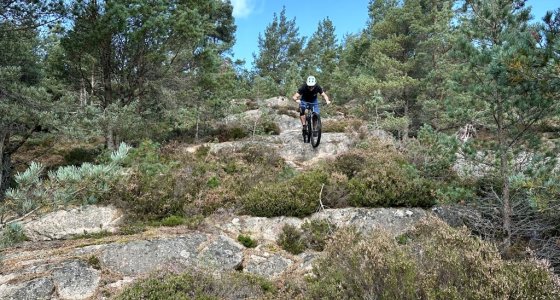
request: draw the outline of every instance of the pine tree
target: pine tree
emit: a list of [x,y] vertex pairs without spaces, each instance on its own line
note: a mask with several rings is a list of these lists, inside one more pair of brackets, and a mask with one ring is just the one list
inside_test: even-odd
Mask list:
[[279,16],[275,12],[272,21],[267,27],[263,36],[259,34],[258,41],[259,54],[253,54],[255,62],[255,66],[256,74],[261,77],[271,77],[280,88],[287,80],[287,73],[291,63],[300,61],[302,49],[304,43],[304,39],[299,37],[298,29],[295,22],[295,18],[291,20],[287,20],[285,7],[284,6]]
[[339,53],[340,49],[337,43],[337,39],[335,33],[335,28],[331,20],[328,17],[319,23],[317,29],[310,39],[303,53],[302,75],[303,79],[309,75],[315,75],[325,90],[330,90],[332,86],[332,76],[336,71],[340,54]]
[[[422,106],[418,98],[425,98],[423,91],[430,74],[437,68],[440,57],[447,51],[446,47],[448,42],[440,34],[439,30],[448,30],[451,18],[451,2],[442,0],[407,0],[402,2],[387,0],[375,0],[370,3],[370,20],[369,25],[360,38],[355,40],[352,47],[357,54],[353,55],[354,61],[357,65],[357,75],[353,85],[359,93],[360,98],[369,99],[379,90],[389,108],[402,124],[401,134],[405,139],[408,135],[409,125],[419,126]],[[442,48],[436,48],[443,44]]]
[[55,22],[63,11],[63,6],[57,1],[44,1],[40,2],[15,0],[4,3],[0,6],[0,54],[0,202],[12,176],[12,168],[11,157],[27,140],[34,133],[52,125],[51,106],[53,100],[43,83],[43,73],[40,54],[40,41],[38,37],[38,26]]
[[534,126],[544,120],[559,113],[559,105],[557,99],[560,89],[558,79],[560,62],[557,55],[550,55],[549,49],[559,41],[552,34],[544,47],[538,45],[540,38],[535,27],[529,26],[530,11],[524,7],[525,0],[471,0],[464,3],[464,14],[461,20],[463,32],[458,54],[462,59],[464,70],[456,79],[455,86],[463,94],[450,109],[468,113],[474,123],[483,124],[485,130],[489,132],[492,142],[478,144],[478,150],[485,150],[489,158],[495,158],[494,169],[499,187],[495,192],[496,203],[500,203],[503,234],[503,249],[507,251],[511,245],[514,228],[512,217],[514,212],[512,206],[512,178],[520,174],[532,176],[517,164],[520,153],[532,157],[541,152],[540,135]]
[[[97,127],[102,127],[106,140],[106,146],[113,149],[123,136],[132,132],[145,132],[149,117],[156,119],[166,110],[167,103],[158,100],[163,99],[163,87],[174,81],[169,79],[183,77],[181,81],[188,84],[192,87],[204,83],[208,78],[201,78],[208,68],[216,71],[221,63],[219,57],[230,48],[234,40],[233,34],[235,30],[231,2],[218,0],[208,1],[193,1],[163,0],[152,1],[138,0],[124,0],[112,1],[90,0],[76,3],[72,13],[73,27],[63,38],[62,43],[68,63],[70,81],[75,83],[74,89],[88,96],[89,108],[94,108]],[[135,130],[130,130],[132,126],[140,126]],[[126,118],[131,121],[125,124]]]

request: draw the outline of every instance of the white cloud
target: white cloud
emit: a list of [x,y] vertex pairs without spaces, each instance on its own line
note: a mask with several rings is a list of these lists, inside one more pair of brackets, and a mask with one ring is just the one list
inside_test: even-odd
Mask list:
[[233,7],[233,16],[236,18],[243,18],[247,17],[252,13],[254,9],[254,5],[251,0],[232,0],[231,3]]

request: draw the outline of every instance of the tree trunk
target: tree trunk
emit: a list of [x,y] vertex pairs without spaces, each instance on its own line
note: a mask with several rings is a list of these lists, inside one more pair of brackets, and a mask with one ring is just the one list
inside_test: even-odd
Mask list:
[[497,94],[497,108],[495,118],[498,130],[498,137],[500,161],[500,175],[503,183],[502,190],[503,228],[505,235],[503,242],[503,251],[507,252],[511,245],[511,225],[512,210],[510,200],[510,190],[509,175],[508,156],[507,141],[505,135],[506,133],[503,126],[504,124],[504,117],[503,106],[501,97]]
[[200,112],[198,108],[197,107],[196,120],[196,126],[195,137],[195,141],[198,142],[199,138],[199,128],[200,116]]
[[8,186],[11,168],[11,157],[7,150],[7,145],[9,141],[9,135],[8,130],[2,129],[0,132],[0,202],[3,201],[5,192],[7,190]]
[[503,242],[504,244],[504,251],[508,251],[511,245],[511,239],[512,235],[511,228],[511,218],[513,213],[510,201],[510,188],[507,164],[507,157],[501,157],[501,169],[503,184],[502,198],[503,204],[503,228],[506,235]]
[[[406,120],[410,120],[412,118],[409,118],[409,102],[407,97],[409,96],[407,94],[405,90],[404,95],[405,102],[404,105],[404,118],[405,116]],[[408,139],[409,131],[409,125],[408,123],[404,126],[403,130],[402,137],[401,136],[403,143],[404,141],[405,145]]]
[[114,133],[113,129],[111,125],[108,125],[106,133],[106,145],[107,149],[114,150],[115,148],[114,137]]

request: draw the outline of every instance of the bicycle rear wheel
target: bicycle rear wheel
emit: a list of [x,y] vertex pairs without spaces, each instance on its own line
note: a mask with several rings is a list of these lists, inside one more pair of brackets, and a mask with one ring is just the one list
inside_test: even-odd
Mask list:
[[311,130],[310,141],[312,145],[314,148],[318,146],[320,142],[321,136],[321,123],[320,116],[317,114],[313,114],[312,119],[310,123]]

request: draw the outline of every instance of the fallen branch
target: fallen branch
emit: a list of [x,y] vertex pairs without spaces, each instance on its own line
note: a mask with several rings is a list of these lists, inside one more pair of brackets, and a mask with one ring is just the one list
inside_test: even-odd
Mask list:
[[26,218],[41,208],[42,208],[42,205],[41,205],[24,215],[18,218],[10,220],[8,220],[4,223],[1,223],[0,225],[0,229],[2,229],[11,224],[22,220]]

